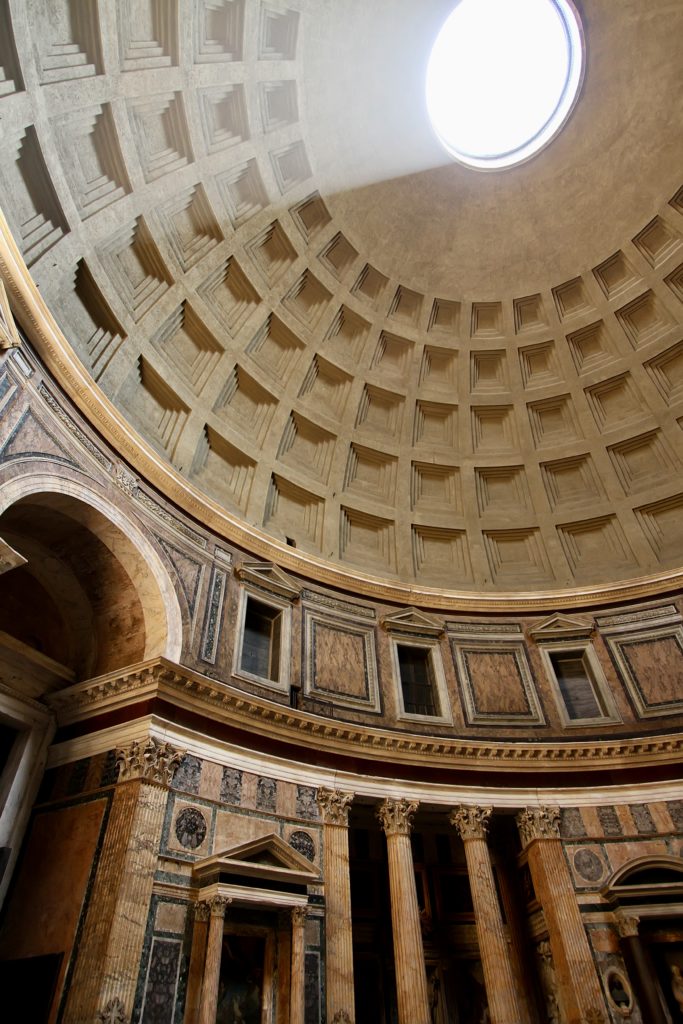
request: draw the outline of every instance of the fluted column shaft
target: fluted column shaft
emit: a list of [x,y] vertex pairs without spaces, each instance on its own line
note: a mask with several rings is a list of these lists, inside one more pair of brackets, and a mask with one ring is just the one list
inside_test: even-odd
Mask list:
[[602,990],[593,961],[592,953],[575,894],[570,873],[564,858],[559,832],[559,808],[532,808],[521,812],[516,816],[522,842],[528,846],[528,864],[536,894],[544,913],[556,976],[558,1001],[566,1024],[582,1024],[587,1019],[596,1022],[608,1021]]
[[198,1024],[215,1024],[216,1020],[219,988],[219,983],[225,915],[226,908],[230,900],[224,897],[217,896],[210,901],[210,919],[198,1020]]
[[326,950],[326,995],[327,1019],[333,1022],[337,1016],[351,1024],[355,1021],[351,900],[348,829],[348,811],[353,798],[352,794],[320,788],[317,795],[324,825],[324,858]]
[[474,910],[476,927],[489,1009],[491,1024],[521,1024],[522,1019],[517,998],[517,983],[512,967],[510,949],[504,929],[486,837],[492,808],[486,808],[461,806],[453,811],[450,816],[451,824],[455,826],[463,840]]
[[410,837],[412,817],[418,807],[417,803],[404,800],[386,800],[378,809],[378,816],[386,835],[396,982],[399,1024],[431,1024],[431,1017],[425,963]]
[[167,789],[175,767],[182,755],[169,746],[151,739],[134,743],[124,750],[118,750],[119,780],[113,797],[107,826],[63,1019],[64,1024],[91,1024],[113,1007],[128,1020],[132,1013],[167,797]]
[[194,921],[192,937],[192,944],[189,964],[185,1008],[184,1024],[196,1024],[198,1016],[207,943],[210,908],[207,902],[199,902],[194,909]]
[[290,1024],[304,1024],[305,1004],[305,933],[306,907],[292,909],[291,977],[290,982]]

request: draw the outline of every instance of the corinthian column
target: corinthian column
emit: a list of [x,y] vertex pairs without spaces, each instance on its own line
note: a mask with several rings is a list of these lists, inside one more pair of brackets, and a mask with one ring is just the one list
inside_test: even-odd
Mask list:
[[207,942],[210,907],[207,902],[201,901],[194,906],[194,921],[185,1006],[184,1024],[196,1024],[198,1015]]
[[377,815],[386,835],[396,982],[399,1024],[431,1024],[431,1017],[421,930],[410,837],[413,816],[419,804],[405,799],[395,800],[386,799],[377,810]]
[[291,961],[290,994],[290,1024],[304,1024],[305,1002],[305,927],[307,912],[306,907],[297,907],[291,910],[292,930]]
[[509,947],[503,925],[488,847],[486,840],[492,808],[460,806],[452,811],[449,819],[463,840],[473,903],[476,927],[489,1009],[491,1024],[520,1024],[522,1017],[519,1009],[517,995],[517,984],[512,967]]
[[219,989],[219,984],[225,914],[227,905],[232,902],[230,898],[220,896],[216,896],[209,900],[210,912],[210,920],[199,1011],[198,1024],[215,1024],[216,1020]]
[[351,1024],[355,1021],[350,876],[349,867],[348,815],[354,794],[323,788],[318,789],[317,800],[321,810],[324,827],[324,858],[326,953],[326,995],[327,1017],[329,1021],[344,1020]]
[[167,789],[183,753],[150,737],[116,751],[119,775],[112,802],[105,836],[88,908],[63,1020],[65,1024],[90,1024],[100,1018],[107,1020],[114,1010],[125,1023],[131,1019],[167,797]]
[[594,965],[592,953],[574,891],[571,876],[563,854],[559,831],[559,807],[546,808],[528,808],[518,813],[517,822],[522,842],[528,849],[528,863],[535,891],[544,913],[556,976],[558,1000],[563,1019],[568,1024],[583,1024],[587,1019],[598,1024],[608,1021],[602,990]]

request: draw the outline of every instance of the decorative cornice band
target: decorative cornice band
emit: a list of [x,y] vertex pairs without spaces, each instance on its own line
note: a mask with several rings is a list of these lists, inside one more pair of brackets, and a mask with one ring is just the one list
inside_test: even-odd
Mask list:
[[683,758],[683,734],[594,741],[516,743],[492,742],[404,733],[329,720],[256,697],[160,658],[142,664],[119,675],[112,674],[72,686],[46,698],[61,727],[157,697],[223,724],[300,746],[315,744],[317,749],[370,761],[386,760],[437,768],[514,771],[543,768],[571,772],[589,767],[613,771],[618,768],[680,763]]

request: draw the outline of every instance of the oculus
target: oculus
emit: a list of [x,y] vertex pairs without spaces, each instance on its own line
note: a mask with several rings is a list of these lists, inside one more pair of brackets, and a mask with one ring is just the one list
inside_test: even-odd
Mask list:
[[547,144],[562,128],[575,104],[582,81],[584,68],[584,50],[581,26],[572,4],[566,0],[460,0],[442,27],[432,49],[426,75],[426,103],[432,126],[439,140],[453,158],[468,166],[480,169],[501,169],[527,160]]

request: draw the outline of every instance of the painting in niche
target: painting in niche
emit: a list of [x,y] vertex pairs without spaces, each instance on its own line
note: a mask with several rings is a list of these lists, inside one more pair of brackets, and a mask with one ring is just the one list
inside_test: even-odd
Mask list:
[[263,936],[242,935],[229,933],[224,935],[220,970],[218,1002],[216,1024],[261,1024],[262,1016],[264,961],[265,953],[265,940]]

